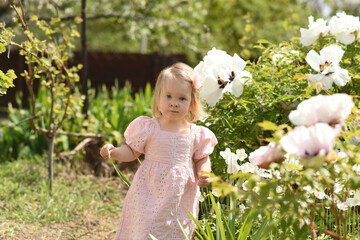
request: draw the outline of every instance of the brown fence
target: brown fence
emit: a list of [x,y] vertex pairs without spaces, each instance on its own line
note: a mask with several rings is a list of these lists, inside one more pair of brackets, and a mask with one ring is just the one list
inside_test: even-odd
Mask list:
[[[118,81],[120,86],[123,86],[126,81],[130,81],[135,91],[144,87],[147,82],[154,84],[156,77],[163,68],[177,62],[186,62],[186,57],[183,55],[137,54],[112,53],[94,52],[88,52],[88,78],[91,82],[91,87],[96,88],[104,83],[108,87],[113,86],[116,80]],[[26,68],[23,56],[20,56],[17,51],[11,51],[9,59],[5,53],[0,55],[0,70],[5,72],[9,69],[13,69],[18,77],[14,82],[15,87],[9,89],[6,95],[0,97],[0,107],[6,107],[10,101],[15,106],[17,106],[15,99],[15,92],[23,92],[22,102],[26,107],[27,103],[28,93],[25,81],[20,75]],[[77,64],[81,62],[81,58],[80,53],[76,52],[72,63]]]

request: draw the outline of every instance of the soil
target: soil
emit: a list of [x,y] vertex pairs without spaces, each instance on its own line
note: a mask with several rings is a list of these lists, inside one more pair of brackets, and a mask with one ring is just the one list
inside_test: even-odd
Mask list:
[[77,239],[96,240],[102,240],[113,239],[115,235],[117,226],[119,222],[119,217],[106,217],[90,214],[86,214],[83,219],[77,221],[65,223],[54,223],[50,224],[32,223],[22,223],[10,222],[0,223],[0,239],[3,240],[50,240],[73,240]]

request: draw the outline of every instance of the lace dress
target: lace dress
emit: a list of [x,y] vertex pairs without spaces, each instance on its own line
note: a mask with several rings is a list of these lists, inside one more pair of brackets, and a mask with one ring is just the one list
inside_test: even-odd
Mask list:
[[132,149],[145,154],[145,159],[137,171],[125,198],[119,226],[115,238],[117,240],[142,240],[151,239],[149,233],[159,240],[187,239],[179,226],[179,221],[187,234],[192,236],[195,225],[193,221],[189,216],[188,211],[192,213],[195,218],[197,218],[200,193],[196,177],[192,163],[209,156],[212,152],[217,142],[215,135],[208,128],[191,124],[191,134],[186,134],[178,133],[161,130],[157,119],[142,116],[134,120],[127,128],[124,135],[127,143]]

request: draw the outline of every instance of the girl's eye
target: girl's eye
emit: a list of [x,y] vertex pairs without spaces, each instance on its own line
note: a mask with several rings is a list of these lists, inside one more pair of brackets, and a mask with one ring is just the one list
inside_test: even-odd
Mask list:
[[171,99],[171,95],[166,95],[167,100],[168,99]]
[[184,97],[180,97],[181,102],[182,101],[185,101],[186,99]]

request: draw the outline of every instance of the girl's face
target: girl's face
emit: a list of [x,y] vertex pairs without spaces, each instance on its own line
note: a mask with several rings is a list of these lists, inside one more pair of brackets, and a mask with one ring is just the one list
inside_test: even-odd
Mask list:
[[173,79],[166,79],[160,94],[159,104],[158,108],[164,118],[169,121],[179,120],[183,120],[189,112],[191,104],[191,93],[192,89],[191,84],[185,81],[181,81]]

